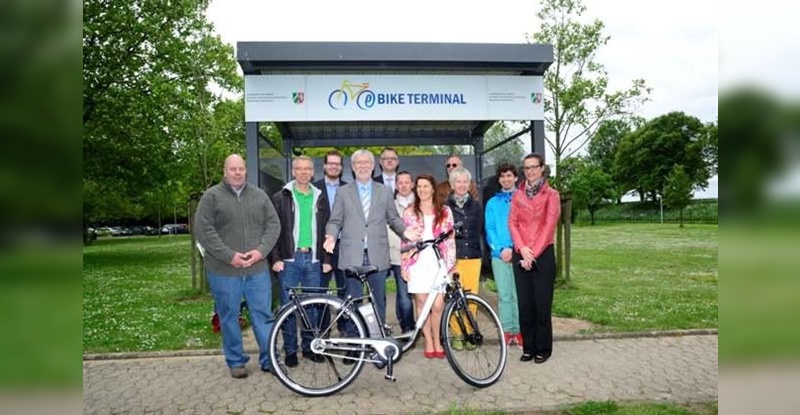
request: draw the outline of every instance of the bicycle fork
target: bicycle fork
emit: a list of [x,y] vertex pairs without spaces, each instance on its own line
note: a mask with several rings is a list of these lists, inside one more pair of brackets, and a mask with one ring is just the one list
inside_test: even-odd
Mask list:
[[[459,328],[464,337],[464,341],[477,346],[483,344],[483,338],[474,315],[470,310],[466,296],[463,290],[460,287],[452,294],[456,296],[454,300],[456,303],[456,312],[457,316],[456,321]],[[467,323],[472,330],[468,330],[464,317],[466,316]]]

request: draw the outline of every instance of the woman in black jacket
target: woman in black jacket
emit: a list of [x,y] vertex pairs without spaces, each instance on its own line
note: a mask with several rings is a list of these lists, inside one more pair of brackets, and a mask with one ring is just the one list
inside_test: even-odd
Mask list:
[[[456,227],[456,270],[460,275],[460,280],[464,289],[478,295],[480,286],[480,273],[483,254],[482,250],[481,239],[483,233],[484,219],[482,204],[469,193],[470,185],[472,178],[470,172],[462,167],[457,167],[450,172],[449,179],[452,191],[448,197],[446,203],[451,209]],[[475,346],[469,343],[465,344],[463,339],[457,337],[461,330],[451,323],[450,327],[456,336],[452,341],[452,348],[459,351],[465,347],[471,348]]]

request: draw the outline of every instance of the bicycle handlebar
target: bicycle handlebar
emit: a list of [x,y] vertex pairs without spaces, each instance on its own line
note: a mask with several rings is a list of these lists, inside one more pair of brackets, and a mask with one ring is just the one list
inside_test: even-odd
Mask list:
[[462,220],[454,224],[453,228],[441,234],[437,237],[433,239],[423,240],[418,241],[408,245],[401,247],[401,253],[407,252],[415,249],[419,251],[430,245],[437,245],[442,242],[447,238],[454,232],[457,227],[461,227],[463,224]]

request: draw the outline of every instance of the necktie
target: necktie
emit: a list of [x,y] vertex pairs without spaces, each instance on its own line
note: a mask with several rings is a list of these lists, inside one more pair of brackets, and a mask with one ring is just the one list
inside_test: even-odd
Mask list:
[[394,183],[394,178],[392,177],[387,177],[386,180],[386,185],[389,186],[392,190],[393,191],[395,190]]
[[371,201],[370,200],[370,192],[369,192],[367,187],[363,185],[361,193],[361,201],[364,214],[365,220],[368,219],[369,215],[370,205]]
[[[370,194],[368,186],[360,186],[361,190],[361,201],[364,215],[365,219],[365,224],[368,219],[371,201],[370,200]],[[367,238],[365,234],[364,243],[364,248],[367,249]]]

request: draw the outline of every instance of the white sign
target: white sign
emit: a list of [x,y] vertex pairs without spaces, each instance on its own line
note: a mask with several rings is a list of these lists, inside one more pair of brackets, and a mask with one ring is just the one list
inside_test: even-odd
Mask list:
[[245,121],[250,122],[273,121],[350,121],[443,120],[543,120],[543,82],[541,76],[395,75],[346,75],[245,75]]

